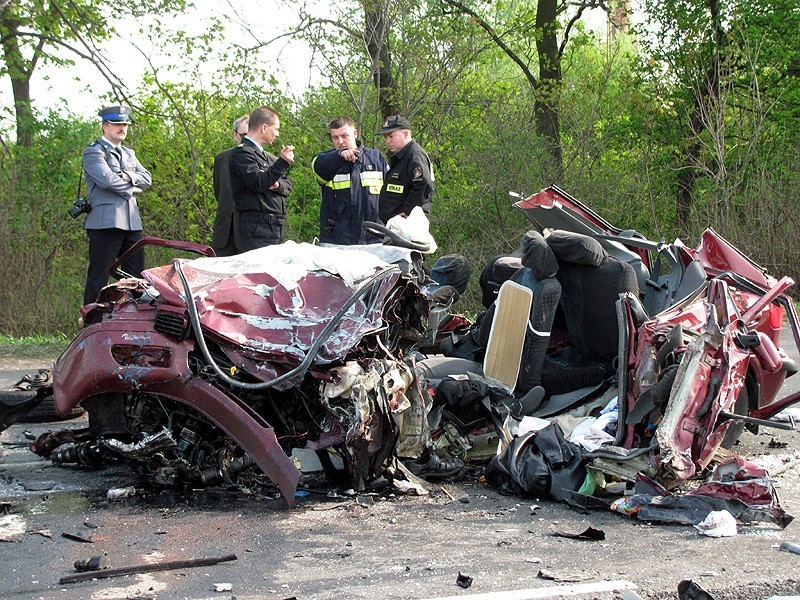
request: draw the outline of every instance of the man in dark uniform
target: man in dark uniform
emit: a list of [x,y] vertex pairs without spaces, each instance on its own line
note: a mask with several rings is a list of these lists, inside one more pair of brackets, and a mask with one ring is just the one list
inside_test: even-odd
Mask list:
[[[211,245],[217,256],[231,256],[239,253],[237,241],[238,237],[238,216],[234,209],[231,186],[229,164],[229,159],[234,148],[229,148],[215,155],[213,170],[213,190],[218,203],[215,220],[213,227]],[[233,138],[237,146],[248,132],[249,115],[245,115],[234,120],[233,125]]]
[[[102,136],[87,146],[83,153],[82,165],[86,181],[91,209],[87,216],[84,226],[89,238],[89,261],[83,301],[88,304],[96,301],[99,292],[108,282],[108,267],[142,237],[142,226],[136,196],[152,184],[152,176],[137,159],[133,150],[121,144],[126,138],[131,120],[131,108],[126,106],[113,106],[101,110],[99,115],[102,119]],[[126,273],[139,278],[144,267],[144,251],[141,249],[126,259],[120,268]]]
[[402,116],[394,115],[387,118],[378,134],[384,135],[385,142],[392,155],[389,161],[389,171],[385,177],[384,184],[380,196],[380,217],[385,224],[396,215],[408,216],[414,207],[420,206],[426,214],[430,214],[434,187],[434,176],[431,161],[427,154],[417,142],[412,139],[409,121]]
[[248,133],[230,155],[229,167],[233,200],[239,219],[238,227],[240,251],[244,252],[269,245],[278,244],[284,242],[284,226],[286,215],[286,198],[292,190],[292,181],[285,175],[294,158],[294,146],[283,146],[278,157],[266,152],[263,147],[273,143],[279,135],[280,121],[277,111],[262,105],[250,114]]
[[343,245],[377,243],[382,240],[374,235],[363,231],[362,226],[364,221],[380,222],[379,209],[379,196],[388,166],[384,157],[377,149],[369,148],[357,139],[358,133],[352,118],[339,116],[330,123],[330,135],[335,149],[317,154],[312,161],[312,168],[322,187],[322,200],[320,210],[320,242]]

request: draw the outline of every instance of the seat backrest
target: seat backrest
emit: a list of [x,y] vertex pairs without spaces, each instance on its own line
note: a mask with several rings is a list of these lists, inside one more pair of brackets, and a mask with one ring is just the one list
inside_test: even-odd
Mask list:
[[560,263],[556,277],[561,284],[561,306],[565,317],[571,345],[590,361],[611,362],[618,353],[618,328],[616,312],[616,303],[621,293],[638,294],[639,288],[636,273],[631,266],[607,254],[597,241],[587,236],[563,231],[554,231],[546,239]]

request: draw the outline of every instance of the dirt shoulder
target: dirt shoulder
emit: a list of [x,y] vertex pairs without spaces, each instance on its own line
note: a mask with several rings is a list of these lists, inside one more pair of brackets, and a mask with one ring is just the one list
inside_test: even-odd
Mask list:
[[35,370],[41,368],[50,368],[56,356],[40,357],[36,358],[24,357],[21,358],[15,357],[0,356],[0,371],[9,370],[25,370],[30,369]]

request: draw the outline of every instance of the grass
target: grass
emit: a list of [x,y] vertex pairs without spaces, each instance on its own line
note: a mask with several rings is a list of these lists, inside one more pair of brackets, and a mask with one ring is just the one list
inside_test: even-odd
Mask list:
[[0,334],[0,358],[53,358],[58,356],[66,347],[71,340],[64,335],[46,336],[36,336],[14,337]]

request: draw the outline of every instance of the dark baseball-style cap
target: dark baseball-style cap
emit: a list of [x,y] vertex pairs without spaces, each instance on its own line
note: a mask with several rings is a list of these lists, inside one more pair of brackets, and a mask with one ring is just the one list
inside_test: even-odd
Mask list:
[[399,115],[392,115],[387,118],[378,134],[383,135],[399,129],[406,129],[410,130],[411,127],[409,121],[405,118]]
[[117,123],[132,123],[131,112],[131,108],[123,105],[116,105],[118,106],[113,106],[102,109],[98,114],[104,122]]

